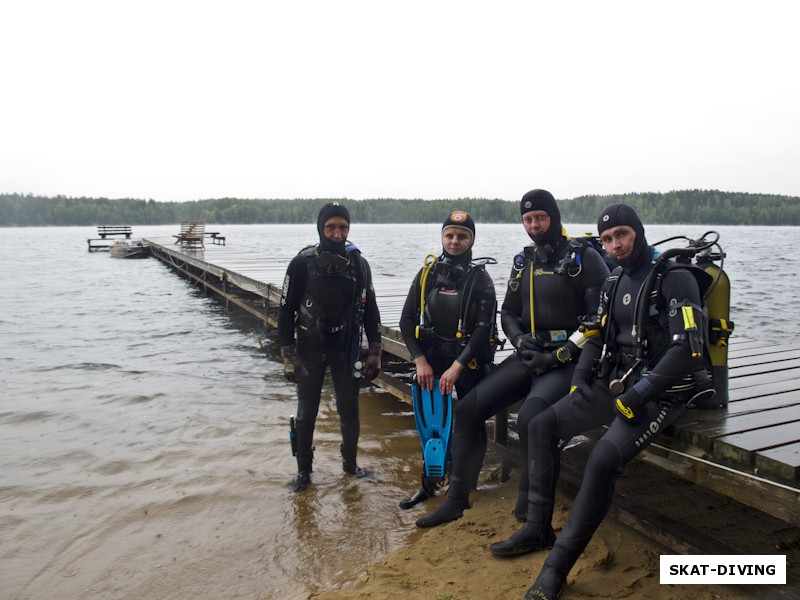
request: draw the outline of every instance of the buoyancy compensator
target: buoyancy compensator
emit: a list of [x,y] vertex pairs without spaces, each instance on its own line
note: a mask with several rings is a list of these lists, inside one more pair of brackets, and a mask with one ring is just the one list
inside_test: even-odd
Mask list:
[[[687,247],[666,249],[656,261],[656,266],[648,277],[653,277],[653,286],[673,258],[675,263],[697,268],[704,272],[703,281],[698,277],[702,297],[703,329],[700,333],[703,339],[703,358],[712,380],[706,384],[698,380],[698,389],[707,384],[706,393],[698,393],[692,404],[693,408],[708,409],[727,407],[728,401],[728,342],[735,325],[730,319],[730,281],[723,268],[725,255],[719,243],[719,234],[715,231],[708,231],[696,240],[681,235],[657,242],[654,246],[679,239],[686,239],[688,243]],[[637,309],[637,336],[643,336],[648,310],[646,301]],[[640,338],[637,342],[637,348],[641,349],[643,345]],[[642,286],[644,291],[648,286],[647,282]]]

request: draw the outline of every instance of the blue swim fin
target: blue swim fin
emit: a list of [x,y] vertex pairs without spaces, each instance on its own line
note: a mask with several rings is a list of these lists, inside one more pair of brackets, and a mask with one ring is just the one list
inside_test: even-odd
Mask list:
[[426,477],[443,478],[445,474],[445,466],[452,421],[452,394],[442,396],[439,387],[439,378],[434,381],[433,390],[423,390],[415,380],[412,385],[412,396],[415,418],[422,445]]

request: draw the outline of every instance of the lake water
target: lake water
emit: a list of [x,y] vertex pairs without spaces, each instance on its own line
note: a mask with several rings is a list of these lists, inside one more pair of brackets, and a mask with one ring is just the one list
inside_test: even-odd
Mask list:
[[[363,393],[360,463],[376,472],[376,482],[361,481],[341,475],[338,422],[330,391],[326,389],[317,428],[314,484],[305,494],[291,495],[285,487],[296,467],[288,446],[287,417],[295,412],[294,388],[284,381],[274,339],[251,316],[231,312],[155,260],[111,260],[107,252],[87,253],[86,241],[96,230],[88,228],[0,229],[0,387],[0,597],[18,600],[81,599],[305,598],[312,592],[343,585],[417,534],[413,523],[423,509],[401,512],[396,503],[419,482],[419,444],[409,408],[378,389]],[[796,347],[800,326],[790,307],[800,295],[800,279],[789,250],[800,243],[800,228],[716,227],[727,255],[725,266],[732,282],[732,314],[737,334]],[[408,286],[426,251],[439,251],[438,225],[353,225],[351,235],[378,274]],[[313,225],[216,226],[232,245],[288,260],[317,236]],[[479,225],[475,256],[495,256],[500,264],[490,267],[501,299],[512,257],[528,241],[520,225]],[[649,242],[684,232],[696,238],[708,227],[653,226],[647,229]],[[134,237],[166,237],[179,227],[134,227]],[[590,225],[567,226],[572,235],[594,230]]]

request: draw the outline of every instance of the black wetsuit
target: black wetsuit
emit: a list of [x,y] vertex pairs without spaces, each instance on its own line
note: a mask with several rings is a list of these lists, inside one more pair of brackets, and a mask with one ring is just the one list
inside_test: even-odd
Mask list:
[[344,465],[355,466],[360,428],[358,401],[360,380],[353,376],[354,366],[360,351],[360,319],[369,342],[380,342],[380,317],[374,293],[369,265],[354,246],[348,246],[346,254],[350,264],[340,272],[332,265],[320,266],[316,258],[317,247],[306,248],[293,258],[288,267],[283,285],[281,301],[278,311],[278,333],[281,347],[296,345],[298,355],[309,375],[297,381],[298,411],[296,417],[296,439],[298,471],[312,473],[312,452],[313,436],[325,372],[329,367],[333,382],[343,441],[341,449]]
[[[490,328],[496,318],[496,295],[493,281],[485,269],[471,265],[469,258],[460,260],[450,259],[451,264],[444,274],[435,264],[430,270],[426,279],[426,290],[423,329],[418,339],[416,335],[421,301],[421,281],[425,268],[419,271],[412,283],[402,311],[399,326],[412,360],[424,354],[437,378],[450,368],[455,359],[465,367],[455,385],[458,398],[464,398],[487,374],[492,358],[490,347]],[[463,337],[456,340],[460,318]]]
[[[530,285],[533,279],[533,295],[535,334],[548,352],[563,345],[579,325],[579,317],[596,313],[600,289],[609,272],[601,256],[592,248],[587,247],[582,255],[582,267],[575,277],[556,273],[557,265],[567,251],[567,238],[562,238],[554,251],[537,253],[534,245],[526,247],[513,268],[501,311],[501,323],[505,333],[512,342],[531,330]],[[529,372],[516,353],[507,358],[456,406],[454,434],[452,440],[452,463],[448,500],[456,500],[462,507],[466,506],[470,490],[476,481],[484,459],[486,443],[485,420],[525,397],[519,416],[519,431],[525,431],[528,420],[564,395],[568,389],[574,364],[567,364],[557,369],[534,376]],[[522,477],[521,488],[527,492],[527,478]],[[523,464],[527,464],[527,458],[523,452]],[[527,446],[521,438],[521,449]],[[418,525],[425,526],[424,517]]]
[[[561,441],[609,423],[610,427],[593,448],[586,465],[582,482],[566,523],[545,563],[565,578],[607,513],[611,503],[616,479],[622,473],[624,465],[651,443],[685,410],[685,403],[694,392],[684,384],[698,366],[696,358],[692,358],[680,306],[685,302],[700,306],[700,293],[696,279],[686,268],[667,269],[657,289],[659,298],[653,306],[658,307],[662,317],[650,316],[647,323],[646,371],[644,376],[630,376],[626,382],[626,390],[641,380],[648,392],[638,423],[629,422],[620,416],[615,417],[614,400],[620,396],[609,391],[609,382],[621,376],[635,361],[636,356],[631,328],[634,321],[634,305],[647,271],[632,276],[621,272],[613,294],[609,297],[616,274],[606,283],[601,299],[600,317],[609,316],[601,335],[591,339],[581,354],[572,383],[580,387],[576,392],[566,396],[532,420],[528,428],[530,460],[530,487],[527,523],[540,530],[550,529],[556,483],[558,478]],[[609,354],[603,359],[600,378],[592,380],[593,365],[601,356],[604,340],[608,343]]]

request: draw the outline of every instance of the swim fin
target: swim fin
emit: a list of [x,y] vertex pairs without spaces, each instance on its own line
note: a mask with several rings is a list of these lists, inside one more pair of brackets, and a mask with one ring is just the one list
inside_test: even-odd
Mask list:
[[442,478],[446,475],[445,467],[452,422],[452,394],[442,396],[439,386],[439,378],[434,380],[433,390],[423,390],[415,380],[412,385],[412,398],[416,423],[422,446],[426,477]]

